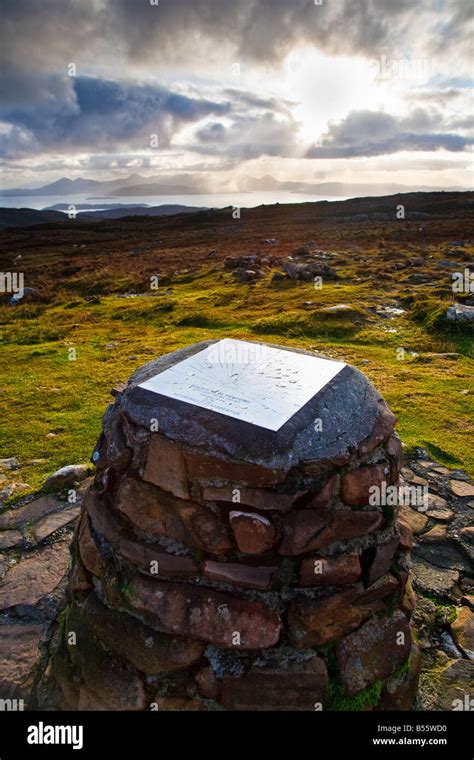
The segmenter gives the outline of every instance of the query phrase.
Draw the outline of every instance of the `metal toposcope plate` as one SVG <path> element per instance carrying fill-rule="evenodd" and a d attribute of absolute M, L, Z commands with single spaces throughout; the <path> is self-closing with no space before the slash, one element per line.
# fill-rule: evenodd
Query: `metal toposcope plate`
<path fill-rule="evenodd" d="M 323 388 L 345 367 L 345 363 L 320 358 L 255 343 L 225 338 L 215 343 L 140 384 L 140 388 L 252 424 L 276 432 Z"/>

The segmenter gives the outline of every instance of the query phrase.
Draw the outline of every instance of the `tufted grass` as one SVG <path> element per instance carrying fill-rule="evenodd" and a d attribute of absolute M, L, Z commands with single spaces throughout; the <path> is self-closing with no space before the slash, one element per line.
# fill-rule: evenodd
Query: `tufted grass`
<path fill-rule="evenodd" d="M 356 253 L 339 241 L 331 248 L 329 236 L 328 250 L 334 250 L 340 279 L 316 290 L 311 282 L 271 282 L 276 266 L 265 269 L 265 277 L 254 284 L 237 283 L 220 261 L 205 261 L 209 244 L 202 244 L 203 256 L 177 275 L 169 267 L 157 292 L 149 291 L 149 274 L 160 269 L 156 262 L 137 264 L 137 257 L 117 256 L 117 266 L 110 254 L 102 261 L 93 247 L 88 254 L 73 254 L 87 271 L 58 276 L 66 264 L 54 247 L 24 253 L 28 284 L 37 283 L 42 294 L 39 302 L 0 306 L 0 404 L 1 410 L 0 457 L 18 457 L 22 469 L 6 476 L 38 488 L 48 474 L 65 464 L 88 461 L 99 432 L 100 422 L 114 384 L 127 379 L 140 365 L 164 353 L 203 339 L 225 337 L 267 341 L 314 350 L 353 364 L 363 371 L 382 393 L 398 417 L 398 432 L 407 447 L 423 446 L 432 457 L 452 468 L 463 467 L 474 477 L 473 339 L 469 328 L 458 330 L 447 326 L 441 315 L 450 297 L 449 280 L 438 278 L 428 285 L 408 285 L 404 275 L 383 276 L 383 269 L 396 255 L 360 241 Z M 374 308 L 394 301 L 406 311 L 390 320 L 376 314 Z M 397 246 L 397 260 L 420 255 L 415 245 Z M 432 243 L 429 256 L 445 258 L 445 243 Z M 307 237 L 293 231 L 284 254 Z M 326 308 L 343 303 L 351 309 L 334 313 Z M 67 357 L 71 347 L 77 352 L 75 362 Z M 423 271 L 435 271 L 428 263 Z M 183 263 L 185 252 L 176 254 Z M 426 255 L 426 244 L 418 248 Z M 134 290 L 135 297 L 123 297 Z"/>

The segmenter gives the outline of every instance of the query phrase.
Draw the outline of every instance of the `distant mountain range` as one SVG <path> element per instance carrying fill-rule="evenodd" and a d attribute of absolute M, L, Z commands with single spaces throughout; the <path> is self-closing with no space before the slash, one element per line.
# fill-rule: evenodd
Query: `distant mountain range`
<path fill-rule="evenodd" d="M 245 184 L 245 191 L 282 191 L 314 195 L 318 195 L 334 197 L 364 197 L 368 196 L 375 197 L 407 192 L 438 192 L 440 188 L 424 185 L 417 186 L 392 183 L 379 184 L 360 183 L 326 182 L 317 183 L 298 181 L 280 181 L 269 175 L 259 178 L 249 178 Z M 459 186 L 443 188 L 442 190 L 448 192 L 465 191 L 470 189 Z"/>
<path fill-rule="evenodd" d="M 72 195 L 94 193 L 114 192 L 122 186 L 125 182 L 132 185 L 144 181 L 142 177 L 132 174 L 128 178 L 119 180 L 101 181 L 89 179 L 79 178 L 72 180 L 68 178 L 62 178 L 52 183 L 36 188 L 17 188 L 0 191 L 3 197 L 35 196 L 40 195 Z"/>
<path fill-rule="evenodd" d="M 102 181 L 80 178 L 74 180 L 63 178 L 38 188 L 19 188 L 0 191 L 2 197 L 41 196 L 59 196 L 92 195 L 97 198 L 106 197 L 203 194 L 211 191 L 205 186 L 201 177 L 190 174 L 177 175 L 147 178 L 135 173 L 121 179 Z M 280 181 L 269 175 L 258 178 L 250 177 L 241 181 L 237 192 L 269 191 L 274 192 L 282 191 L 313 195 L 335 197 L 348 197 L 379 196 L 412 191 L 435 192 L 440 188 L 429 186 L 413 186 L 390 183 L 381 184 L 330 182 Z M 470 188 L 454 186 L 442 189 L 445 191 L 464 191 Z"/>
<path fill-rule="evenodd" d="M 132 174 L 127 177 L 117 180 L 100 181 L 91 179 L 79 178 L 72 180 L 68 178 L 62 178 L 54 182 L 38 188 L 18 188 L 1 191 L 1 196 L 6 197 L 37 196 L 53 196 L 94 195 L 95 197 L 137 195 L 178 195 L 202 193 L 202 183 L 196 183 L 196 178 L 191 175 L 177 175 L 172 177 L 146 178 L 138 174 Z"/>

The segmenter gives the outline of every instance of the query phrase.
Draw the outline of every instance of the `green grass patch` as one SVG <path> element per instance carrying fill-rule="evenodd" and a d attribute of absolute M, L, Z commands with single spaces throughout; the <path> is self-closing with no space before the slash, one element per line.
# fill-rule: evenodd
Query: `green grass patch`
<path fill-rule="evenodd" d="M 317 309 L 305 314 L 298 312 L 292 311 L 261 318 L 252 324 L 251 328 L 256 334 L 271 335 L 281 335 L 289 337 L 297 337 L 318 338 L 322 340 L 339 342 L 353 337 L 362 329 L 362 322 L 368 317 L 359 309 L 354 308 L 349 312 L 329 312 L 322 309 Z"/>
<path fill-rule="evenodd" d="M 436 608 L 436 616 L 438 621 L 444 624 L 451 624 L 456 620 L 458 608 L 457 608 L 451 603 L 448 600 L 429 592 L 419 592 L 424 597 L 433 602 Z"/>
<path fill-rule="evenodd" d="M 196 314 L 184 317 L 176 322 L 178 327 L 194 327 L 202 329 L 218 329 L 225 326 L 225 323 L 213 319 L 203 313 Z"/>
<path fill-rule="evenodd" d="M 380 680 L 351 696 L 346 696 L 342 685 L 335 681 L 330 681 L 326 691 L 325 710 L 334 711 L 361 711 L 368 707 L 377 705 L 380 700 L 383 684 L 384 683 Z"/>
<path fill-rule="evenodd" d="M 435 331 L 461 336 L 474 337 L 474 324 L 467 321 L 452 321 L 447 319 L 446 312 L 449 306 L 452 305 L 453 301 L 434 298 L 425 298 L 425 299 L 415 302 L 411 310 L 411 315 L 414 321 L 422 323 L 427 330 L 431 331 Z"/>
<path fill-rule="evenodd" d="M 407 447 L 422 446 L 435 459 L 449 465 L 461 466 L 474 476 L 474 454 L 471 444 L 474 428 L 472 341 L 467 335 L 434 330 L 408 312 L 393 319 L 382 319 L 368 309 L 397 296 L 397 283 L 376 280 L 355 282 L 349 278 L 327 284 L 319 291 L 309 283 L 286 283 L 277 287 L 271 285 L 270 276 L 249 287 L 210 267 L 170 282 L 170 292 L 162 296 L 120 297 L 120 293 L 133 287 L 142 294 L 150 286 L 146 276 L 116 272 L 106 266 L 94 276 L 102 283 L 99 297 L 88 300 L 77 292 L 77 276 L 52 291 L 50 303 L 0 307 L 0 338 L 2 358 L 0 369 L 0 403 L 2 410 L 0 445 L 3 457 L 16 456 L 22 466 L 13 478 L 39 488 L 47 475 L 62 465 L 88 461 L 99 433 L 102 416 L 110 399 L 110 387 L 127 379 L 139 366 L 162 354 L 208 338 L 232 337 L 245 340 L 263 340 L 312 350 L 357 366 L 379 389 L 398 417 L 398 432 Z M 417 362 L 412 353 L 459 353 L 457 361 L 434 360 Z M 329 312 L 325 308 L 346 303 L 351 309 Z M 77 361 L 68 360 L 68 349 L 76 348 Z M 400 361 L 398 349 L 404 348 L 404 359 Z M 310 301 L 315 308 L 301 308 Z"/>

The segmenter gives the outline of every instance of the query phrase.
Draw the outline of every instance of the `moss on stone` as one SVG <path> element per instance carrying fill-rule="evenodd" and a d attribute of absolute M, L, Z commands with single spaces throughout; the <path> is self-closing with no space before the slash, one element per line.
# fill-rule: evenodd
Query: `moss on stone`
<path fill-rule="evenodd" d="M 346 696 L 342 684 L 335 681 L 330 681 L 326 692 L 325 709 L 331 711 L 361 711 L 368 707 L 377 705 L 380 699 L 383 684 L 383 680 L 378 680 L 368 687 L 351 696 Z"/>
<path fill-rule="evenodd" d="M 436 610 L 436 617 L 440 622 L 447 623 L 452 623 L 455 621 L 457 614 L 457 608 L 451 603 L 441 597 L 429 592 L 422 592 L 421 595 L 434 603 Z"/>

